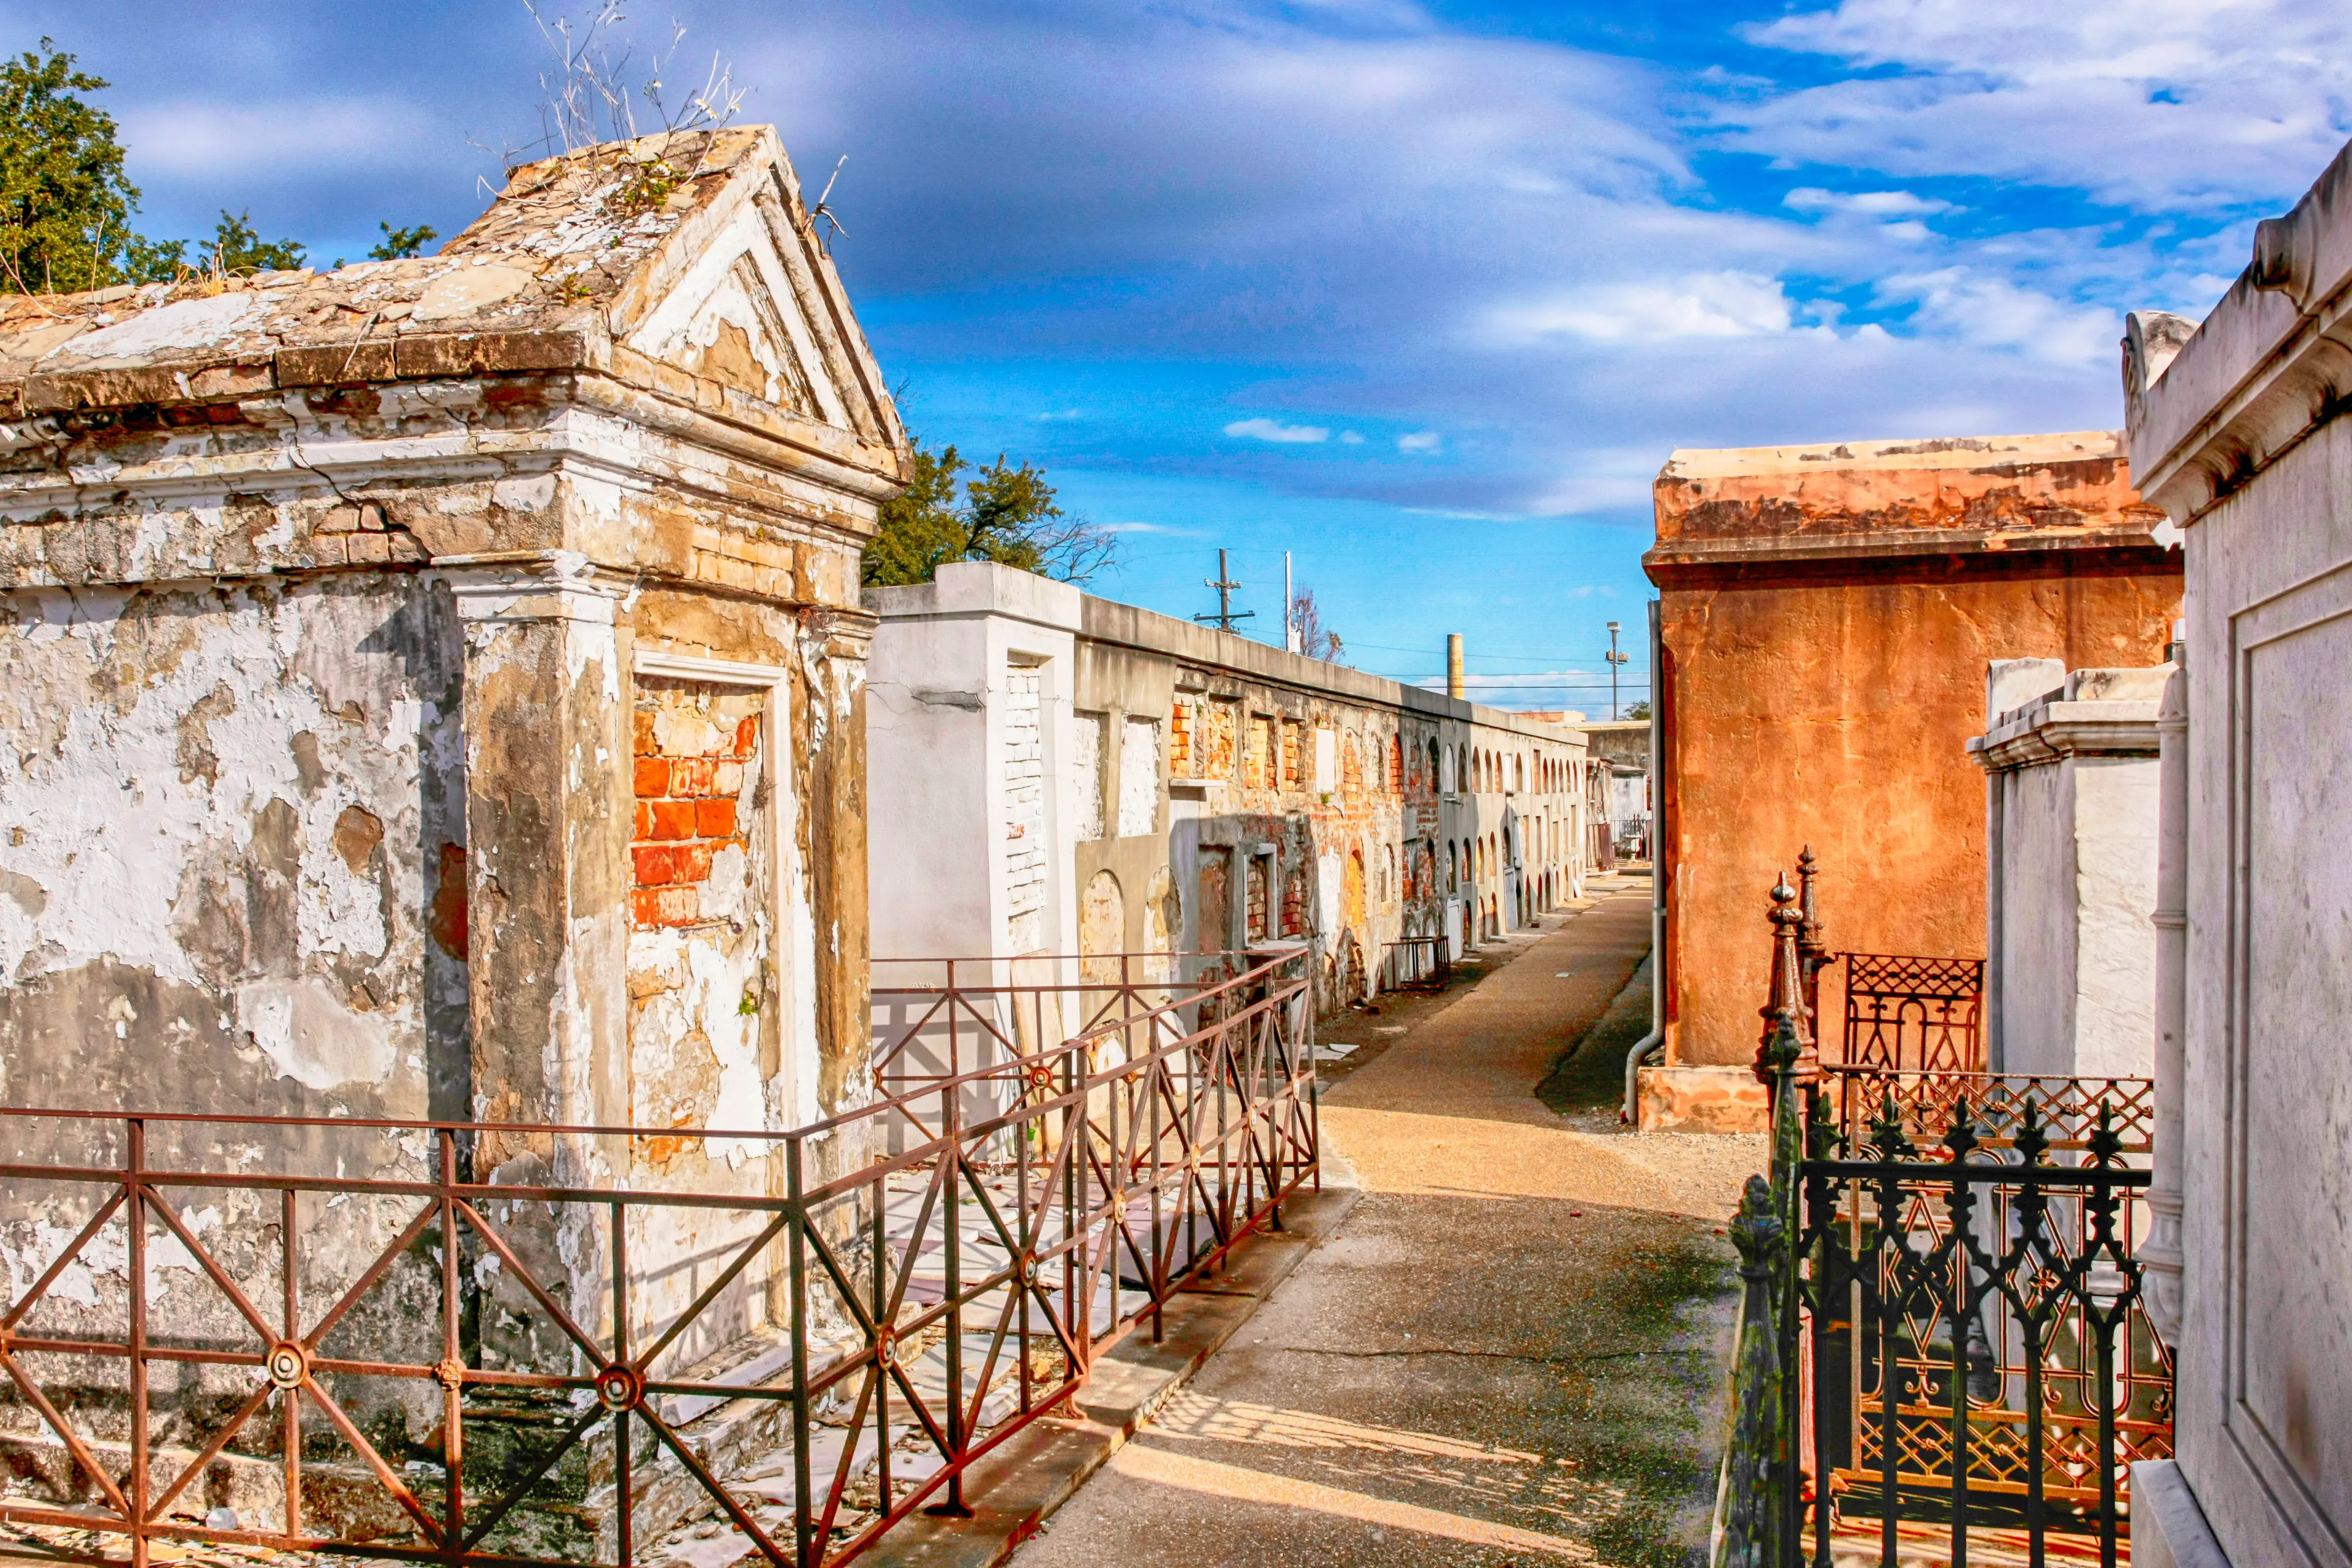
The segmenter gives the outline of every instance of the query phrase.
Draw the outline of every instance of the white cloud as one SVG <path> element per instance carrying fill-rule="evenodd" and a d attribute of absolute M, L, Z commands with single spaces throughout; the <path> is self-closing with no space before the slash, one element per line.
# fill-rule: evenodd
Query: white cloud
<path fill-rule="evenodd" d="M 1365 437 L 1356 431 L 1345 429 L 1339 437 L 1339 442 L 1344 445 L 1364 445 Z"/>
<path fill-rule="evenodd" d="M 2100 200 L 2137 207 L 2291 199 L 2305 188 L 2352 131 L 2352 10 L 2328 0 L 1845 0 L 1831 8 L 1797 12 L 1742 29 L 1750 43 L 1839 58 L 1869 75 L 1721 106 L 1733 145 L 1792 161 L 1906 174 L 1947 174 L 2027 181 L 2080 190 Z"/>
<path fill-rule="evenodd" d="M 1076 407 L 1063 410 L 1041 412 L 1034 416 L 1037 422 L 1045 423 L 1074 421 L 1085 417 L 1085 411 Z"/>
<path fill-rule="evenodd" d="M 1330 437 L 1328 427 L 1283 424 L 1271 418 L 1255 417 L 1227 424 L 1223 428 L 1223 435 L 1280 444 L 1315 444 L 1326 441 Z"/>
<path fill-rule="evenodd" d="M 442 163 L 443 129 L 418 105 L 392 98 L 343 98 L 306 101 L 278 100 L 266 106 L 187 99 L 126 108 L 122 112 L 123 138 L 138 177 L 180 178 L 201 174 L 210 178 L 285 172 L 366 171 Z"/>
<path fill-rule="evenodd" d="M 1911 192 L 1899 190 L 1843 193 L 1811 187 L 1797 187 L 1787 194 L 1782 204 L 1797 211 L 1848 213 L 1872 217 L 1911 217 L 1954 211 L 1951 203 L 1919 196 Z"/>
<path fill-rule="evenodd" d="M 1741 271 L 1692 274 L 1672 282 L 1612 284 L 1558 296 L 1541 302 L 1501 309 L 1492 313 L 1489 323 L 1499 337 L 1525 341 L 1563 335 L 1609 342 L 1651 342 L 1679 338 L 1738 337 L 1789 331 L 1792 323 L 1791 304 L 1780 280 Z"/>
<path fill-rule="evenodd" d="M 2068 303 L 1998 277 L 1987 277 L 1956 266 L 1930 272 L 1888 277 L 1876 290 L 1885 301 L 1915 303 L 1914 322 L 1936 336 L 1958 341 L 1975 347 L 2015 352 L 2035 361 L 2057 364 L 2102 365 L 2114 360 L 2121 327 L 2112 310 Z"/>
<path fill-rule="evenodd" d="M 1444 445 L 1444 437 L 1440 432 L 1433 430 L 1422 430 L 1400 436 L 1395 444 L 1400 452 L 1410 454 L 1431 454 L 1440 451 Z"/>

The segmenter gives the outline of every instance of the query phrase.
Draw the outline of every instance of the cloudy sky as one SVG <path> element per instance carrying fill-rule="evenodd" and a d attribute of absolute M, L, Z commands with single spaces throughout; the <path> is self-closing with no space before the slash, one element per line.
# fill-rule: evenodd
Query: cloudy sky
<path fill-rule="evenodd" d="M 741 118 L 775 123 L 813 188 L 847 154 L 832 205 L 846 228 L 835 256 L 886 370 L 924 438 L 1045 463 L 1074 509 L 1122 531 L 1126 563 L 1097 587 L 1179 615 L 1207 607 L 1216 547 L 1228 546 L 1257 630 L 1276 637 L 1283 550 L 1363 667 L 1407 678 L 1434 675 L 1444 632 L 1465 631 L 1487 696 L 1524 705 L 1606 709 L 1605 621 L 1626 624 L 1638 689 L 1648 482 L 1672 447 L 2116 426 L 2121 419 L 2116 365 L 2121 311 L 2153 305 L 2200 315 L 2243 264 L 2254 219 L 2289 206 L 2352 132 L 2352 6 L 2178 0 L 681 0 L 631 8 L 640 66 L 682 22 L 686 43 L 662 73 L 673 98 L 721 54 L 748 91 Z M 110 81 L 152 234 L 201 234 L 224 205 L 330 258 L 363 255 L 383 220 L 457 230 L 481 207 L 505 153 L 538 138 L 544 44 L 520 0 L 0 3 L 10 48 L 48 34 Z"/>

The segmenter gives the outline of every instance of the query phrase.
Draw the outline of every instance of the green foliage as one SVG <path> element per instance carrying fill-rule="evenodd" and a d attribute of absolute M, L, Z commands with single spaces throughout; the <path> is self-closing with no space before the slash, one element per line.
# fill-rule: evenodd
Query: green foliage
<path fill-rule="evenodd" d="M 289 239 L 264 242 L 251 225 L 249 209 L 233 216 L 223 208 L 212 242 L 203 259 L 208 268 L 244 277 L 265 271 L 299 269 L 304 264 L 305 247 Z"/>
<path fill-rule="evenodd" d="M 304 264 L 305 247 L 294 240 L 263 241 L 252 226 L 249 210 L 234 216 L 223 209 L 209 242 L 134 240 L 131 248 L 134 262 L 132 276 L 141 280 L 170 280 L 186 272 L 248 276 L 266 271 L 299 269 Z M 194 261 L 188 258 L 192 244 L 198 245 Z"/>
<path fill-rule="evenodd" d="M 28 292 L 90 289 L 138 279 L 141 258 L 126 255 L 139 243 L 130 225 L 140 194 L 128 180 L 113 117 L 77 95 L 103 90 L 106 81 L 75 68 L 75 56 L 58 51 L 47 37 L 34 50 L 0 64 L 0 264 L 10 288 Z"/>
<path fill-rule="evenodd" d="M 143 238 L 131 226 L 141 195 L 128 179 L 115 120 L 81 96 L 106 89 L 106 80 L 76 68 L 75 58 L 44 37 L 37 49 L 0 63 L 0 274 L 7 289 L 29 292 L 75 291 L 122 283 L 171 280 L 191 270 L 243 274 L 302 267 L 304 247 L 292 240 L 263 241 L 251 225 L 249 211 L 233 216 L 224 209 L 211 243 Z"/>
<path fill-rule="evenodd" d="M 935 453 L 918 445 L 909 482 L 904 492 L 881 506 L 877 533 L 863 557 L 862 582 L 870 586 L 929 582 L 944 563 L 969 560 L 989 561 L 1069 582 L 1084 582 L 1115 560 L 1115 535 L 1062 510 L 1044 470 L 1025 461 L 1014 468 L 1001 455 L 991 466 L 975 468 L 950 445 Z"/>
<path fill-rule="evenodd" d="M 379 226 L 386 238 L 369 252 L 370 259 L 383 260 L 415 258 L 420 255 L 425 245 L 438 237 L 437 230 L 426 225 L 395 228 L 387 222 L 380 222 Z"/>
<path fill-rule="evenodd" d="M 1622 717 L 1627 720 L 1648 720 L 1651 716 L 1651 703 L 1645 699 L 1625 705 L 1622 710 Z"/>

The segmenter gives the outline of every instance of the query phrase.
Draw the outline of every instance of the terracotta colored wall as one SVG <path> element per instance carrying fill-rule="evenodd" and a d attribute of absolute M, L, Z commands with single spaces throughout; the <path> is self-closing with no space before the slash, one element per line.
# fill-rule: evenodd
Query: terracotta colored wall
<path fill-rule="evenodd" d="M 1833 950 L 1983 956 L 1985 853 L 1983 776 L 1963 748 L 1982 729 L 1985 664 L 1995 658 L 2049 657 L 2077 666 L 2158 664 L 2180 606 L 2180 570 L 2151 552 L 2086 549 L 1971 559 L 1948 556 L 1726 571 L 1663 590 L 1664 873 L 1668 879 L 1665 1002 L 1670 1062 L 1726 1065 L 1753 1058 L 1769 973 L 1768 889 L 1808 841 L 1822 860 L 1822 914 Z"/>

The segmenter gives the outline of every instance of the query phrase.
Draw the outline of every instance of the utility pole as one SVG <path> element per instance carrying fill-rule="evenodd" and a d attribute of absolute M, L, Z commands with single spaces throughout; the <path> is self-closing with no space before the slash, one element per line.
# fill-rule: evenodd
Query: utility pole
<path fill-rule="evenodd" d="M 1464 699 L 1467 693 L 1465 668 L 1464 639 L 1462 634 L 1448 634 L 1446 641 L 1447 676 L 1447 695 L 1454 699 Z"/>
<path fill-rule="evenodd" d="M 1231 580 L 1227 563 L 1227 551 L 1222 548 L 1218 551 L 1219 565 L 1217 579 L 1206 580 L 1205 585 L 1218 590 L 1220 608 L 1216 613 L 1195 615 L 1192 618 L 1197 622 L 1215 622 L 1221 630 L 1229 634 L 1234 632 L 1234 621 L 1253 617 L 1254 612 L 1232 612 L 1231 607 L 1231 592 L 1243 584 Z"/>
<path fill-rule="evenodd" d="M 1612 683 L 1612 721 L 1619 718 L 1619 694 L 1618 686 L 1620 667 L 1629 662 L 1630 656 L 1619 651 L 1620 623 L 1612 621 L 1606 623 L 1611 640 L 1611 647 L 1605 658 L 1610 666 Z"/>
<path fill-rule="evenodd" d="M 1299 653 L 1292 571 L 1292 553 L 1285 551 L 1283 612 L 1285 627 L 1284 636 L 1284 646 L 1286 652 Z"/>

